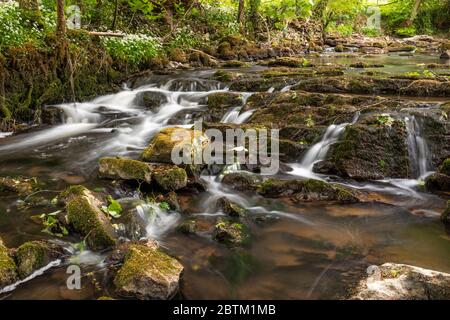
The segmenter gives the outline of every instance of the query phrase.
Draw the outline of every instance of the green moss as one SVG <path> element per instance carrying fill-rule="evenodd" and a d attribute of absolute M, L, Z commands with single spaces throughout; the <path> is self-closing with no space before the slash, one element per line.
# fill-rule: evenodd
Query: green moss
<path fill-rule="evenodd" d="M 158 168 L 158 170 L 154 172 L 154 178 L 156 182 L 163 190 L 168 191 L 175 191 L 182 188 L 186 186 L 187 182 L 187 175 L 185 170 L 181 168 L 175 166 L 171 167 L 167 167 L 163 166 L 165 167 Z"/>
<path fill-rule="evenodd" d="M 447 224 L 450 224 L 450 200 L 448 200 L 447 203 L 446 207 L 442 214 L 441 215 L 441 221 Z"/>
<path fill-rule="evenodd" d="M 228 221 L 229 220 L 220 219 L 216 225 L 214 230 L 213 237 L 216 241 L 229 245 L 235 246 L 248 244 L 250 240 L 250 235 L 249 237 L 248 229 L 245 225 L 241 223 Z"/>
<path fill-rule="evenodd" d="M 132 180 L 145 181 L 149 183 L 151 182 L 152 167 L 147 163 L 131 159 L 122 158 L 116 157 L 118 158 L 103 158 L 99 159 L 99 166 L 100 174 L 103 176 L 115 178 L 119 178 L 127 180 Z"/>
<path fill-rule="evenodd" d="M 60 193 L 60 198 L 66 200 L 64 201 L 69 201 L 70 199 L 74 197 L 81 196 L 85 195 L 88 190 L 88 189 L 81 185 L 73 185 L 71 186 L 70 186 L 66 189 Z"/>
<path fill-rule="evenodd" d="M 183 222 L 177 227 L 178 232 L 179 231 L 185 234 L 194 234 L 196 231 L 196 221 L 194 220 L 187 220 Z"/>
<path fill-rule="evenodd" d="M 446 158 L 440 166 L 438 170 L 439 172 L 448 176 L 450 176 L 450 158 Z"/>
<path fill-rule="evenodd" d="M 114 245 L 116 242 L 110 231 L 106 230 L 105 221 L 106 218 L 101 211 L 94 207 L 90 202 L 88 197 L 84 196 L 79 196 L 72 199 L 67 203 L 66 208 L 68 216 L 67 217 L 69 222 L 73 227 L 75 231 L 86 237 L 87 242 L 92 249 L 102 249 Z"/>
<path fill-rule="evenodd" d="M 125 258 L 123 266 L 120 269 L 114 279 L 114 283 L 117 288 L 123 288 L 133 283 L 138 279 L 143 278 L 151 278 L 156 282 L 163 277 L 167 275 L 177 275 L 181 272 L 182 268 L 178 261 L 158 249 L 152 248 L 142 244 L 135 244 L 130 245 L 129 250 Z"/>
<path fill-rule="evenodd" d="M 8 250 L 4 245 L 1 239 L 0 240 L 0 288 L 3 288 L 2 287 L 10 284 L 17 280 L 17 269 L 16 265 L 14 261 L 11 257 L 8 252 Z"/>
<path fill-rule="evenodd" d="M 44 257 L 46 252 L 48 249 L 45 243 L 38 241 L 33 241 L 22 244 L 18 249 L 16 255 L 17 263 L 18 267 L 18 271 L 20 278 L 24 278 L 31 274 L 33 271 L 38 269 L 44 266 L 45 261 Z"/>

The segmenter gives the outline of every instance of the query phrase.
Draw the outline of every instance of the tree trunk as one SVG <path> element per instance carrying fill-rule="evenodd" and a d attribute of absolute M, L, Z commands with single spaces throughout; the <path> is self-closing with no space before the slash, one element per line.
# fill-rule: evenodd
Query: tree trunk
<path fill-rule="evenodd" d="M 312 17 L 315 19 L 319 19 L 321 23 L 323 23 L 323 19 L 324 13 L 328 4 L 329 0 L 318 0 L 318 1 L 314 7 L 312 13 Z"/>
<path fill-rule="evenodd" d="M 415 0 L 414 6 L 413 6 L 410 17 L 406 22 L 406 26 L 412 26 L 412 25 L 414 21 L 417 16 L 419 9 L 420 6 L 422 2 L 422 0 Z"/>
<path fill-rule="evenodd" d="M 245 0 L 239 0 L 239 4 L 238 11 L 237 21 L 239 25 L 241 35 L 245 33 Z"/>
<path fill-rule="evenodd" d="M 43 25 L 42 17 L 39 6 L 39 1 L 37 0 L 19 0 L 19 7 L 28 14 L 29 18 L 40 25 Z"/>
<path fill-rule="evenodd" d="M 58 35 L 64 36 L 66 32 L 66 25 L 64 7 L 64 0 L 57 0 L 57 20 L 56 31 Z"/>
<path fill-rule="evenodd" d="M 118 2 L 120 1 L 116 0 L 115 1 L 115 7 L 113 20 L 112 25 L 112 31 L 115 31 L 116 27 L 118 12 Z"/>
<path fill-rule="evenodd" d="M 260 22 L 259 9 L 261 1 L 262 0 L 250 0 L 250 12 L 249 16 L 252 27 L 253 35 L 256 36 L 260 29 Z"/>

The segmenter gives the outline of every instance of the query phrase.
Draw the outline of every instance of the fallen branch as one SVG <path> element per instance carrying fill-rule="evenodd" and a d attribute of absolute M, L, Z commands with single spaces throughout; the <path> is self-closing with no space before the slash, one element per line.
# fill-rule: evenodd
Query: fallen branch
<path fill-rule="evenodd" d="M 91 31 L 87 34 L 94 36 L 98 36 L 115 37 L 123 37 L 126 35 L 121 33 L 105 32 L 101 32 Z"/>
<path fill-rule="evenodd" d="M 203 54 L 214 60 L 218 61 L 218 58 L 215 57 L 206 53 L 203 51 L 191 48 L 189 50 L 193 52 L 197 52 L 198 53 Z"/>

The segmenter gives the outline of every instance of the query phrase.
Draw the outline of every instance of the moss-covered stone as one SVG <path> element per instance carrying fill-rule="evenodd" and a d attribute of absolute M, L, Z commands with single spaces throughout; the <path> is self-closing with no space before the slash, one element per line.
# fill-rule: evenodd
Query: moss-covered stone
<path fill-rule="evenodd" d="M 444 175 L 450 176 L 450 158 L 448 158 L 443 161 L 443 163 L 439 166 L 438 171 L 439 173 L 446 174 Z"/>
<path fill-rule="evenodd" d="M 230 186 L 234 189 L 240 191 L 246 191 L 255 190 L 257 185 L 259 181 L 259 177 L 253 174 L 245 172 L 234 172 L 226 174 L 221 181 L 226 185 Z"/>
<path fill-rule="evenodd" d="M 142 160 L 149 162 L 153 162 L 172 163 L 172 150 L 177 146 L 185 146 L 184 150 L 188 153 L 188 156 L 192 156 L 193 153 L 197 151 L 201 151 L 204 146 L 208 143 L 208 138 L 201 132 L 196 130 L 192 130 L 176 127 L 172 127 L 170 128 L 166 128 L 157 133 L 148 146 L 144 151 L 142 155 Z"/>
<path fill-rule="evenodd" d="M 116 234 L 108 218 L 101 210 L 102 203 L 87 189 L 81 186 L 74 186 L 70 189 L 65 191 L 63 197 L 67 199 L 66 202 L 67 220 L 74 230 L 86 238 L 86 241 L 90 248 L 94 250 L 99 250 L 107 248 L 114 245 L 116 242 Z"/>
<path fill-rule="evenodd" d="M 218 92 L 220 93 L 215 93 L 208 96 L 207 106 L 208 110 L 204 117 L 208 121 L 217 122 L 221 120 L 228 110 L 234 107 L 240 106 L 243 102 L 243 98 L 241 94 L 236 93 L 222 92 Z"/>
<path fill-rule="evenodd" d="M 289 180 L 267 179 L 258 186 L 257 192 L 266 197 L 289 197 L 297 201 L 304 201 L 308 202 L 313 201 L 336 201 L 342 203 L 348 203 L 359 202 L 358 192 L 342 186 L 338 184 L 332 184 L 319 180 L 312 179 L 304 180 Z"/>
<path fill-rule="evenodd" d="M 153 173 L 153 177 L 158 186 L 165 191 L 175 191 L 180 189 L 186 187 L 187 183 L 187 175 L 185 170 L 176 166 L 158 166 Z"/>
<path fill-rule="evenodd" d="M 169 256 L 153 245 L 142 244 L 138 244 L 131 244 L 128 249 L 123 265 L 118 271 L 114 279 L 114 283 L 118 294 L 128 297 L 132 297 L 140 299 L 160 299 L 164 300 L 172 298 L 178 290 L 180 278 L 183 271 L 183 266 L 175 259 Z"/>
<path fill-rule="evenodd" d="M 99 171 L 100 177 L 105 178 L 128 180 L 135 180 L 141 182 L 151 183 L 151 179 L 152 175 L 153 167 L 147 163 L 131 159 L 121 158 L 117 157 L 113 158 L 108 157 L 99 159 Z"/>
<path fill-rule="evenodd" d="M 442 214 L 441 215 L 441 221 L 446 224 L 450 224 L 450 200 L 448 200 L 447 203 L 446 207 Z"/>
<path fill-rule="evenodd" d="M 51 244 L 44 241 L 31 241 L 23 244 L 17 249 L 15 257 L 16 257 L 18 272 L 20 278 L 23 279 L 30 275 L 34 271 L 43 267 L 49 263 L 53 260 L 61 256 L 64 250 L 59 246 L 55 244 Z"/>
<path fill-rule="evenodd" d="M 239 246 L 248 243 L 250 237 L 248 233 L 247 227 L 242 223 L 227 221 L 229 220 L 220 219 L 214 227 L 213 238 L 217 241 L 224 244 L 232 246 Z"/>
<path fill-rule="evenodd" d="M 426 190 L 427 190 L 434 193 L 441 193 L 450 192 L 450 176 L 437 172 L 428 176 L 425 180 L 425 186 Z"/>
<path fill-rule="evenodd" d="M 177 230 L 182 233 L 187 234 L 195 234 L 196 232 L 196 221 L 191 219 L 183 221 L 180 225 L 177 226 Z"/>
<path fill-rule="evenodd" d="M 313 66 L 309 61 L 303 58 L 287 57 L 280 57 L 273 60 L 268 63 L 269 66 L 276 66 L 289 67 L 294 68 L 309 67 Z"/>
<path fill-rule="evenodd" d="M 4 245 L 2 240 L 0 237 L 0 288 L 2 288 L 13 283 L 18 280 L 17 267 L 12 257 L 10 256 L 8 248 Z"/>
<path fill-rule="evenodd" d="M 246 215 L 246 210 L 239 205 L 231 201 L 227 198 L 226 197 L 222 197 L 217 200 L 217 207 L 225 214 L 232 217 L 242 217 Z"/>
<path fill-rule="evenodd" d="M 0 191 L 7 191 L 14 192 L 20 194 L 29 194 L 33 192 L 37 187 L 37 184 L 35 179 L 20 177 L 0 177 Z"/>

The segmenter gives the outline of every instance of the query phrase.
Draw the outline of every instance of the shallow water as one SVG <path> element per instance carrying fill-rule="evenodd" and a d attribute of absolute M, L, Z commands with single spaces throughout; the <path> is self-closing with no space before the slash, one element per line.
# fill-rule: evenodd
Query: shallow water
<path fill-rule="evenodd" d="M 373 202 L 349 205 L 306 203 L 300 204 L 278 199 L 265 199 L 253 194 L 238 193 L 225 188 L 218 177 L 205 176 L 209 190 L 199 195 L 183 194 L 179 197 L 190 213 L 161 216 L 149 224 L 148 236 L 155 239 L 169 252 L 180 259 L 185 268 L 181 294 L 176 298 L 197 299 L 324 299 L 345 297 L 348 289 L 362 276 L 369 265 L 387 262 L 405 263 L 450 273 L 450 237 L 437 217 L 444 207 L 444 200 L 421 192 L 416 181 L 396 180 L 363 182 L 343 181 L 339 182 L 368 192 Z M 209 93 L 228 90 L 224 85 L 208 79 L 215 71 L 194 71 L 171 77 L 141 79 L 137 88 L 127 89 L 117 94 L 98 98 L 90 102 L 60 106 L 67 112 L 66 124 L 0 139 L 0 175 L 19 175 L 36 177 L 47 185 L 40 195 L 49 201 L 68 185 L 81 183 L 90 188 L 104 187 L 112 194 L 118 193 L 108 182 L 96 178 L 96 162 L 100 156 L 120 154 L 136 158 L 153 134 L 169 124 L 169 120 L 178 124 L 192 123 L 192 114 L 205 108 L 206 98 Z M 105 256 L 87 252 L 80 255 L 74 252 L 72 258 L 81 263 L 83 275 L 81 290 L 68 290 L 66 286 L 68 259 L 0 297 L 9 299 L 91 299 L 103 295 L 113 295 L 102 261 Z M 214 209 L 214 200 L 225 195 L 249 209 L 250 245 L 237 249 L 230 249 L 213 241 L 206 232 L 197 236 L 184 235 L 174 230 L 176 223 L 195 216 L 207 230 L 212 227 L 220 213 Z M 41 231 L 42 227 L 29 219 L 32 215 L 51 212 L 51 208 L 35 206 L 23 207 L 16 195 L 0 195 L 0 234 L 9 247 L 16 247 L 28 240 L 53 239 Z M 382 71 L 393 73 L 416 71 L 423 68 L 417 64 L 438 62 L 436 57 L 415 56 L 411 58 L 394 55 L 364 59 L 369 62 L 386 64 Z M 158 108 L 149 110 L 140 105 L 137 97 L 140 92 L 159 92 L 167 99 Z M 245 121 L 237 105 L 222 121 L 239 123 Z M 356 60 L 332 55 L 320 57 L 320 61 L 347 64 Z M 64 239 L 67 245 L 78 242 L 79 238 L 72 236 Z M 244 72 L 252 72 L 262 68 L 256 67 Z M 180 111 L 184 112 L 182 118 L 175 117 Z M 305 176 L 305 171 L 298 170 L 297 174 Z M 288 180 L 293 175 L 283 174 Z M 327 176 L 316 176 L 329 181 Z M 296 165 L 303 166 L 300 158 Z"/>

